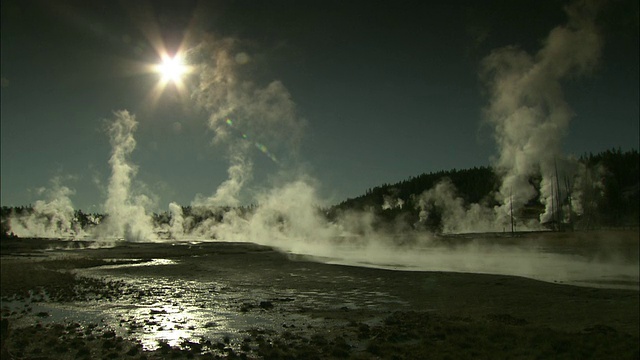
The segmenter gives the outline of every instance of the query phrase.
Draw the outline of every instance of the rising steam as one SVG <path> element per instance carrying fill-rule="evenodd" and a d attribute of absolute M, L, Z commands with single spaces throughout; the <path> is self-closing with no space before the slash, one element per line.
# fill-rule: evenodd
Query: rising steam
<path fill-rule="evenodd" d="M 442 217 L 442 232 L 503 231 L 514 213 L 518 229 L 540 229 L 540 223 L 548 222 L 565 204 L 560 201 L 560 176 L 572 180 L 564 183 L 573 190 L 570 212 L 582 213 L 585 202 L 580 196 L 588 187 L 593 194 L 595 178 L 575 161 L 562 156 L 561 143 L 573 113 L 564 99 L 560 82 L 568 76 L 586 73 L 597 64 L 602 41 L 594 24 L 596 7 L 593 2 L 582 1 L 566 8 L 568 23 L 552 30 L 537 53 L 533 56 L 512 46 L 495 50 L 483 60 L 481 74 L 491 96 L 486 111 L 486 119 L 495 129 L 494 135 L 499 151 L 494 167 L 503 181 L 495 196 L 499 204 L 493 209 L 484 204 L 465 204 L 450 181 L 444 181 L 413 199 L 421 214 L 418 224 L 427 222 L 438 211 Z M 349 212 L 330 223 L 318 217 L 316 205 L 307 201 L 316 198 L 314 187 L 308 176 L 299 175 L 249 200 L 260 205 L 256 211 L 239 215 L 235 208 L 243 203 L 243 191 L 253 177 L 254 155 L 266 155 L 274 161 L 274 169 L 280 170 L 294 162 L 274 159 L 295 159 L 305 122 L 299 117 L 290 93 L 279 80 L 258 84 L 248 77 L 251 60 L 240 40 L 210 36 L 187 51 L 184 57 L 193 69 L 192 98 L 207 114 L 207 123 L 213 134 L 213 143 L 224 150 L 229 159 L 228 178 L 209 196 L 197 194 L 192 203 L 196 216 L 211 212 L 223 212 L 219 216 L 223 221 L 205 221 L 196 229 L 195 222 L 176 204 L 170 204 L 171 222 L 170 231 L 173 237 L 185 236 L 188 232 L 212 238 L 237 238 L 238 234 L 250 234 L 255 224 L 265 234 L 273 227 L 279 229 L 274 238 L 290 237 L 304 238 L 311 237 L 303 231 L 306 226 L 329 238 L 347 233 L 370 234 L 374 217 L 366 212 Z M 137 169 L 129 159 L 136 146 L 134 135 L 137 125 L 135 118 L 126 111 L 118 111 L 108 130 L 113 151 L 109 161 L 112 171 L 104 207 L 108 217 L 99 228 L 101 235 L 119 237 L 131 240 L 148 240 L 156 238 L 152 220 L 147 211 L 151 203 L 149 197 L 134 193 L 131 188 Z M 521 210 L 535 198 L 546 206 L 538 222 L 517 219 Z M 406 201 L 391 195 L 384 199 L 383 209 L 403 208 Z M 275 206 L 295 194 L 301 199 L 282 207 Z M 55 206 L 68 208 L 70 201 Z"/>
<path fill-rule="evenodd" d="M 192 96 L 200 106 L 208 112 L 208 126 L 214 133 L 214 144 L 225 146 L 229 155 L 231 165 L 228 171 L 229 177 L 210 197 L 197 196 L 193 203 L 196 207 L 229 206 L 237 206 L 239 203 L 238 194 L 252 177 L 252 164 L 251 151 L 256 147 L 275 162 L 274 153 L 284 154 L 278 158 L 285 158 L 295 156 L 305 122 L 296 115 L 296 107 L 288 91 L 281 82 L 276 80 L 262 86 L 242 77 L 241 67 L 248 63 L 248 55 L 240 49 L 241 45 L 236 39 L 217 39 L 209 37 L 189 51 L 188 57 L 197 70 L 198 77 Z M 233 131 L 235 127 L 242 129 L 242 138 L 238 137 Z"/>
<path fill-rule="evenodd" d="M 151 205 L 151 200 L 146 196 L 141 194 L 134 197 L 132 190 L 132 182 L 135 178 L 137 167 L 131 163 L 129 158 L 136 146 L 134 134 L 138 124 L 134 115 L 130 115 L 127 110 L 114 112 L 115 117 L 108 127 L 108 132 L 112 149 L 112 155 L 109 161 L 111 168 L 111 176 L 108 186 L 107 200 L 104 205 L 104 209 L 108 215 L 107 219 L 101 225 L 99 231 L 102 236 L 123 238 L 129 241 L 149 241 L 157 238 L 151 218 L 146 212 L 146 208 Z"/>
<path fill-rule="evenodd" d="M 39 200 L 35 202 L 31 211 L 20 214 L 12 214 L 9 225 L 12 232 L 19 237 L 69 238 L 82 236 L 83 231 L 79 224 L 74 221 L 74 208 L 70 196 L 74 194 L 74 190 L 62 185 L 62 178 L 58 176 L 51 179 L 51 189 L 44 188 L 38 189 L 38 193 L 45 196 L 46 200 Z"/>
<path fill-rule="evenodd" d="M 493 51 L 482 63 L 483 77 L 486 81 L 491 97 L 486 112 L 487 121 L 494 126 L 494 134 L 499 151 L 495 166 L 503 180 L 496 198 L 503 204 L 496 208 L 497 222 L 505 223 L 512 208 L 516 212 L 538 195 L 538 190 L 529 180 L 540 173 L 542 178 L 539 188 L 539 199 L 545 206 L 545 212 L 539 217 L 542 223 L 549 221 L 553 215 L 554 201 L 554 187 L 557 183 L 557 166 L 564 168 L 565 161 L 561 151 L 561 143 L 573 114 L 563 95 L 560 81 L 568 76 L 582 74 L 591 70 L 597 63 L 603 42 L 594 23 L 597 2 L 582 1 L 566 8 L 569 24 L 553 29 L 536 55 L 532 56 L 512 46 Z"/>
<path fill-rule="evenodd" d="M 246 142 L 233 145 L 231 152 L 230 165 L 227 171 L 229 176 L 216 190 L 214 194 L 206 198 L 199 193 L 191 204 L 195 207 L 209 209 L 218 207 L 231 206 L 235 207 L 240 205 L 239 194 L 245 183 L 251 179 L 252 175 L 252 163 L 247 154 L 248 147 Z"/>
<path fill-rule="evenodd" d="M 190 214 L 174 202 L 169 205 L 170 221 L 158 230 L 147 212 L 151 204 L 150 198 L 131 189 L 138 169 L 129 159 L 136 146 L 134 135 L 138 122 L 126 111 L 118 111 L 108 128 L 112 151 L 110 160 L 111 172 L 104 209 L 108 216 L 96 229 L 96 236 L 122 238 L 129 241 L 149 241 L 158 239 L 157 232 L 170 233 L 170 238 L 251 242 L 274 246 L 286 251 L 330 258 L 342 263 L 375 264 L 401 263 L 419 270 L 447 270 L 501 273 L 505 263 L 502 249 L 475 243 L 462 249 L 436 243 L 432 234 L 417 232 L 397 236 L 393 230 L 377 229 L 374 211 L 344 211 L 330 221 L 317 205 L 324 202 L 318 196 L 314 180 L 295 169 L 296 152 L 305 123 L 298 115 L 290 93 L 279 80 L 259 84 L 247 78 L 251 58 L 238 40 L 209 37 L 186 53 L 186 60 L 194 67 L 193 99 L 207 114 L 207 125 L 213 133 L 213 144 L 222 149 L 229 160 L 228 177 L 210 196 L 196 194 Z M 518 229 L 538 229 L 558 212 L 559 176 L 571 179 L 572 211 L 579 214 L 595 202 L 585 194 L 597 193 L 599 174 L 562 155 L 561 144 L 573 113 L 564 99 L 560 83 L 566 76 L 585 74 L 597 64 L 602 42 L 594 24 L 595 8 L 591 2 L 580 2 L 567 8 L 568 24 L 552 30 L 539 51 L 534 56 L 512 46 L 495 50 L 482 61 L 482 77 L 488 88 L 490 98 L 485 117 L 492 126 L 499 152 L 494 164 L 502 183 L 494 196 L 500 205 L 466 204 L 451 181 L 445 180 L 421 194 L 416 194 L 410 199 L 419 211 L 419 227 L 438 214 L 442 217 L 442 232 L 449 233 L 503 231 L 515 212 Z M 20 236 L 52 236 L 47 234 L 73 232 L 68 218 L 74 213 L 68 197 L 72 191 L 55 183 L 52 200 L 35 204 L 36 215 L 13 220 L 10 228 Z M 241 208 L 246 187 L 253 177 L 255 155 L 271 158 L 275 170 L 298 174 L 250 199 L 256 206 L 248 210 Z M 523 267 L 518 274 L 529 275 L 534 267 L 546 266 L 522 261 L 535 258 L 536 250 L 511 250 L 508 268 Z M 536 199 L 546 206 L 539 220 L 523 220 L 516 217 L 526 205 Z M 383 209 L 401 209 L 410 201 L 391 194 L 383 198 Z M 584 262 L 577 261 L 571 265 L 583 271 Z M 632 266 L 624 268 L 625 274 L 638 269 Z"/>

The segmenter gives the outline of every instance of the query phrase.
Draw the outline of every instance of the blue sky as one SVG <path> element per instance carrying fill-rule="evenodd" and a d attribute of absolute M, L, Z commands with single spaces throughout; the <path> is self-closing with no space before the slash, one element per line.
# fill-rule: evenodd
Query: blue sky
<path fill-rule="evenodd" d="M 270 186 L 281 173 L 304 172 L 317 180 L 320 194 L 330 204 L 363 193 L 369 187 L 398 181 L 426 172 L 491 164 L 497 153 L 491 126 L 483 120 L 483 110 L 489 102 L 479 75 L 481 61 L 494 50 L 511 44 L 534 55 L 551 29 L 566 22 L 563 1 L 453 1 L 417 6 L 415 2 L 315 1 L 221 1 L 217 2 L 165 1 L 132 4 L 103 1 L 2 1 L 1 181 L 3 205 L 25 205 L 40 199 L 39 188 L 49 187 L 56 176 L 76 192 L 72 197 L 75 207 L 100 212 L 110 172 L 108 161 L 111 152 L 106 126 L 114 111 L 125 109 L 136 115 L 139 125 L 135 135 L 138 144 L 130 160 L 138 166 L 137 185 L 155 196 L 157 209 L 164 211 L 171 200 L 187 206 L 197 194 L 209 195 L 227 178 L 228 150 L 211 142 L 215 135 L 207 125 L 208 114 L 188 98 L 181 98 L 174 89 L 167 89 L 156 104 L 150 104 L 148 97 L 158 80 L 158 74 L 135 73 L 141 63 L 158 63 L 158 55 L 148 34 L 151 27 L 157 28 L 167 48 L 174 51 L 189 39 L 203 34 L 240 40 L 251 60 L 241 75 L 261 86 L 278 79 L 290 94 L 304 129 L 297 154 L 284 154 L 291 160 L 285 165 L 275 163 L 258 151 L 253 152 L 254 174 L 245 191 L 244 201 L 251 202 L 253 194 Z M 639 128 L 638 3 L 620 0 L 604 6 L 596 22 L 604 42 L 599 64 L 590 74 L 563 79 L 564 97 L 575 114 L 563 140 L 564 152 L 578 155 L 616 147 L 637 149 Z"/>

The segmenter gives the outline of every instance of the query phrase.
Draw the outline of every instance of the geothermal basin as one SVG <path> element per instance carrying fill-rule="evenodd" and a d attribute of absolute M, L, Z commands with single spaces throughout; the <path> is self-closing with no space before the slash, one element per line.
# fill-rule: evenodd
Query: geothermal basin
<path fill-rule="evenodd" d="M 17 358 L 33 358 L 45 353 L 54 358 L 140 357 L 263 358 L 413 358 L 429 354 L 433 357 L 558 357 L 632 357 L 638 353 L 639 300 L 638 231 L 626 231 L 465 235 L 422 238 L 400 237 L 385 241 L 335 240 L 331 245 L 302 242 L 265 244 L 203 241 L 199 239 L 157 243 L 141 243 L 31 239 L 2 239 L 2 318 L 8 329 L 3 335 L 3 352 Z"/>

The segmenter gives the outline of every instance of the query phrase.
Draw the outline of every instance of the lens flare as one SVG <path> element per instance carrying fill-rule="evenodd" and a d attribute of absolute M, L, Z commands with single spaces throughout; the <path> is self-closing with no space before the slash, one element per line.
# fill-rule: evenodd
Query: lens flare
<path fill-rule="evenodd" d="M 248 135 L 242 132 L 235 127 L 232 120 L 230 119 L 226 119 L 226 124 L 240 134 L 242 138 L 252 143 L 259 150 L 269 158 L 275 163 L 279 163 L 279 162 L 275 155 L 270 152 L 268 148 L 264 145 L 258 142 L 251 140 Z"/>

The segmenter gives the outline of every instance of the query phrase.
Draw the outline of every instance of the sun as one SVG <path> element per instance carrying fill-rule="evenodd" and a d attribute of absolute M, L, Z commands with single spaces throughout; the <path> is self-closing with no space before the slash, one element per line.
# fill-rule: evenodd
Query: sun
<path fill-rule="evenodd" d="M 154 106 L 165 92 L 169 90 L 171 94 L 178 94 L 183 99 L 188 98 L 187 81 L 188 75 L 194 72 L 195 68 L 187 64 L 180 50 L 174 56 L 170 56 L 166 51 L 162 51 L 160 55 L 160 59 L 159 63 L 147 65 L 150 71 L 159 75 L 159 79 L 149 95 L 149 99 Z"/>
<path fill-rule="evenodd" d="M 166 82 L 179 83 L 182 81 L 182 77 L 189 72 L 189 67 L 185 65 L 182 59 L 179 55 L 172 57 L 166 55 L 162 57 L 162 62 L 155 67 L 156 72 L 162 75 L 162 81 L 166 83 Z"/>
<path fill-rule="evenodd" d="M 155 107 L 160 99 L 166 93 L 169 99 L 179 99 L 185 102 L 189 100 L 189 92 L 190 76 L 197 72 L 198 68 L 189 64 L 189 58 L 183 47 L 172 53 L 167 51 L 164 45 L 158 45 L 157 48 L 158 59 L 156 63 L 145 63 L 145 73 L 149 73 L 154 75 L 158 78 L 156 84 L 146 97 L 151 107 Z"/>

